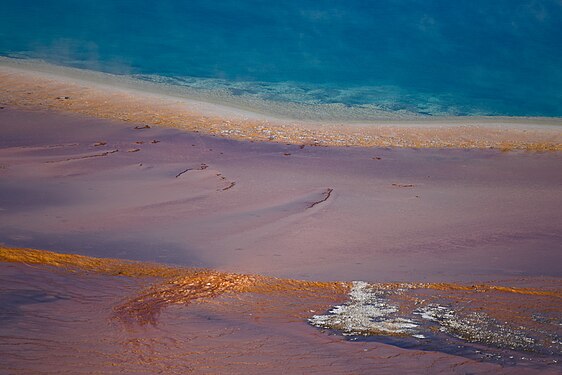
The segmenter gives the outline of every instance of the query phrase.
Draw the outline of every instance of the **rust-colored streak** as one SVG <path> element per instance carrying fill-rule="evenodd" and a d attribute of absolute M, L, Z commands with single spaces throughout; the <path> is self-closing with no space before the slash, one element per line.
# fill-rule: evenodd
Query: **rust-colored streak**
<path fill-rule="evenodd" d="M 100 258 L 90 257 L 73 254 L 65 254 L 48 251 L 23 248 L 13 248 L 0 246 L 0 261 L 42 265 L 57 267 L 65 269 L 71 272 L 85 271 L 108 275 L 134 277 L 157 277 L 166 278 L 177 277 L 186 273 L 189 270 L 152 263 L 131 261 L 107 258 Z"/>
<path fill-rule="evenodd" d="M 428 289 L 446 291 L 467 291 L 480 293 L 484 293 L 494 291 L 499 292 L 529 295 L 546 296 L 562 298 L 562 290 L 542 290 L 530 288 L 520 288 L 485 284 L 467 285 L 451 283 L 381 283 L 375 285 L 382 289 Z"/>
<path fill-rule="evenodd" d="M 133 320 L 141 324 L 156 324 L 158 315 L 167 306 L 179 304 L 187 305 L 196 300 L 209 299 L 227 293 L 292 294 L 296 294 L 301 297 L 317 297 L 322 294 L 344 296 L 350 287 L 347 283 L 333 282 L 318 282 L 276 278 L 257 275 L 247 275 L 221 272 L 205 269 L 179 268 L 151 263 L 89 257 L 73 254 L 62 254 L 49 251 L 19 248 L 0 247 L 0 261 L 44 265 L 62 268 L 71 272 L 84 271 L 116 276 L 139 277 L 154 277 L 164 280 L 149 287 L 138 295 L 131 298 L 115 308 L 116 316 L 123 321 Z"/>

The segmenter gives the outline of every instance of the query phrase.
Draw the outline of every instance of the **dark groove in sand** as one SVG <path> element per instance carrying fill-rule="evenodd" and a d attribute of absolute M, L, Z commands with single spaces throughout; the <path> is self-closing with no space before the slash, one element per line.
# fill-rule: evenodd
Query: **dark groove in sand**
<path fill-rule="evenodd" d="M 309 209 L 312 208 L 317 205 L 328 200 L 330 197 L 333 190 L 332 188 L 328 188 L 322 193 L 325 195 L 324 198 L 318 201 L 313 202 L 310 206 L 306 207 Z"/>
<path fill-rule="evenodd" d="M 108 151 L 98 154 L 89 155 L 85 156 L 70 158 L 59 160 L 46 161 L 45 163 L 55 163 L 68 161 L 85 159 L 89 158 L 100 157 L 104 157 L 117 152 L 120 150 L 116 149 L 114 150 Z"/>
<path fill-rule="evenodd" d="M 79 143 L 70 143 L 66 144 L 58 144 L 41 146 L 39 147 L 34 145 L 24 146 L 19 146 L 19 148 L 24 149 L 51 149 L 69 147 L 74 147 L 79 146 Z"/>
<path fill-rule="evenodd" d="M 222 189 L 222 191 L 226 191 L 226 190 L 230 189 L 236 185 L 236 182 L 231 182 L 230 185 Z"/>
<path fill-rule="evenodd" d="M 177 174 L 175 177 L 176 178 L 180 177 L 180 176 L 189 171 L 193 170 L 192 168 L 188 168 L 184 170 Z"/>

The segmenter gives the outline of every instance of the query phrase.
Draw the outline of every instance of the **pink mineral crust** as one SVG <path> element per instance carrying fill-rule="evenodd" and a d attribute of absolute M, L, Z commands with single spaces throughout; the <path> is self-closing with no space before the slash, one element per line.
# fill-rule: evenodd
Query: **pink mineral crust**
<path fill-rule="evenodd" d="M 140 124 L 129 124 L 43 112 L 30 112 L 2 109 L 0 113 L 0 241 L 7 246 L 36 248 L 94 256 L 150 261 L 295 279 L 382 282 L 468 282 L 512 280 L 541 289 L 543 280 L 562 278 L 562 172 L 562 153 L 501 152 L 496 150 L 344 148 L 290 145 L 229 140 Z M 49 272 L 4 264 L 0 266 L 2 283 L 15 293 L 40 288 L 60 296 L 54 303 L 24 304 L 20 306 L 21 320 L 17 325 L 0 325 L 1 341 L 9 347 L 0 360 L 21 372 L 39 371 L 37 361 L 17 362 L 35 340 L 53 341 L 37 350 L 46 367 L 76 372 L 80 370 L 185 373 L 186 369 L 204 373 L 310 373 L 533 373 L 533 367 L 508 368 L 440 352 L 406 349 L 375 342 L 350 342 L 279 314 L 269 316 L 245 310 L 231 301 L 227 312 L 212 304 L 194 304 L 184 308 L 177 306 L 164 311 L 156 328 L 125 328 L 111 320 L 111 307 L 138 286 L 103 278 L 77 284 L 68 276 L 53 275 Z M 74 354 L 66 358 L 63 353 L 71 347 Z M 70 296 L 84 296 L 83 304 Z"/>
<path fill-rule="evenodd" d="M 0 114 L 0 207 L 0 241 L 12 245 L 76 252 L 87 255 L 168 262 L 181 265 L 211 267 L 229 271 L 318 280 L 415 281 L 456 281 L 532 275 L 560 276 L 562 232 L 560 226 L 562 219 L 562 157 L 560 153 L 501 152 L 493 150 L 427 150 L 306 147 L 231 141 L 155 127 L 135 130 L 135 126 L 54 114 L 17 112 L 4 109 Z"/>

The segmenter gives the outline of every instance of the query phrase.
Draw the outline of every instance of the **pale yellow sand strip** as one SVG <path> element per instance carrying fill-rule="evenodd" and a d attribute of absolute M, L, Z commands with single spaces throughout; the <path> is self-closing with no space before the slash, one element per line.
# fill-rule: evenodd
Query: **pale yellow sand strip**
<path fill-rule="evenodd" d="M 103 82 L 91 80 L 87 76 L 101 73 L 84 74 L 88 79 L 73 77 L 56 73 L 34 70 L 24 64 L 20 65 L 3 58 L 0 62 L 0 106 L 31 110 L 50 110 L 79 114 L 94 117 L 167 127 L 242 140 L 270 141 L 284 143 L 341 146 L 361 146 L 427 148 L 497 148 L 503 150 L 519 149 L 540 151 L 551 150 L 562 150 L 562 119 L 550 118 L 486 118 L 468 117 L 400 120 L 383 120 L 368 124 L 357 124 L 319 123 L 275 118 L 231 107 L 178 97 L 148 92 L 140 86 L 132 88 L 128 85 L 110 85 L 111 75 L 103 75 Z M 67 68 L 58 68 L 64 72 Z"/>

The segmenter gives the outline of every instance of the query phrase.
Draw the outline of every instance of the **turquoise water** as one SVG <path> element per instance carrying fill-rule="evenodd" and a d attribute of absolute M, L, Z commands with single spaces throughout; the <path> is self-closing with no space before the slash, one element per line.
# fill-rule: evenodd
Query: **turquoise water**
<path fill-rule="evenodd" d="M 41 59 L 55 64 L 134 76 L 138 78 L 199 89 L 225 92 L 235 97 L 272 101 L 278 104 L 325 105 L 334 104 L 365 117 L 378 110 L 415 115 L 473 115 L 562 116 L 562 2 L 558 0 L 425 0 L 335 1 L 287 0 L 280 2 L 249 0 L 223 1 L 68 0 L 50 1 L 28 0 L 2 0 L 0 15 L 0 56 Z"/>

